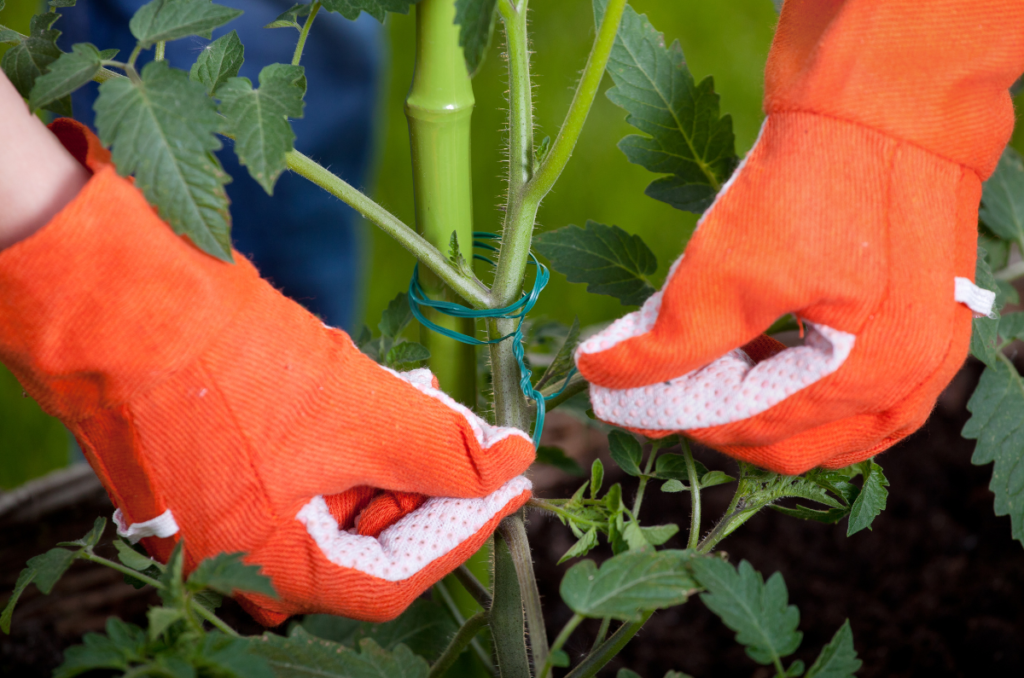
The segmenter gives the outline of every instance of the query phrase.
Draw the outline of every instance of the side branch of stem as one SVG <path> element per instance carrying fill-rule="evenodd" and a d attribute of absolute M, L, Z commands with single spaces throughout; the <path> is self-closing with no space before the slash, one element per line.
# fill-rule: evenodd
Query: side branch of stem
<path fill-rule="evenodd" d="M 411 228 L 367 196 L 352 186 L 297 150 L 287 153 L 288 168 L 316 184 L 342 200 L 397 241 L 472 306 L 479 309 L 490 307 L 491 301 L 486 289 L 478 282 L 467 277 L 439 251 Z"/>

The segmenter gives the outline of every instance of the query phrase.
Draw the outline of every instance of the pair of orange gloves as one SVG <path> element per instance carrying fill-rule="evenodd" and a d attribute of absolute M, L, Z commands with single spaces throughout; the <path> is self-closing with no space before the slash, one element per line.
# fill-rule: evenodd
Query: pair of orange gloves
<path fill-rule="evenodd" d="M 663 288 L 646 305 L 580 345 L 576 357 L 599 418 L 656 437 L 679 431 L 728 454 L 786 474 L 850 464 L 882 451 L 920 426 L 967 354 L 973 314 L 989 312 L 993 295 L 972 285 L 981 182 L 992 172 L 1015 122 L 1008 88 L 1024 68 L 1024 0 L 786 0 L 767 66 L 764 127 L 756 145 L 706 214 Z M 220 552 L 243 551 L 272 578 L 279 600 L 245 595 L 243 602 L 259 621 L 272 626 L 293 613 L 324 612 L 371 620 L 389 619 L 480 547 L 500 519 L 522 506 L 531 493 L 524 474 L 535 454 L 524 432 L 490 425 L 437 389 L 427 369 L 395 374 L 363 356 L 344 332 L 329 328 L 267 284 L 241 255 L 233 266 L 206 256 L 172 233 L 128 181 L 119 177 L 96 139 L 76 122 L 58 121 L 51 129 L 94 177 L 42 231 L 0 252 L 0 357 L 34 398 L 72 430 L 115 504 L 119 532 L 164 559 L 179 538 L 187 542 L 187 567 Z M 806 345 L 784 350 L 759 334 L 785 313 L 796 313 L 808 327 Z"/>

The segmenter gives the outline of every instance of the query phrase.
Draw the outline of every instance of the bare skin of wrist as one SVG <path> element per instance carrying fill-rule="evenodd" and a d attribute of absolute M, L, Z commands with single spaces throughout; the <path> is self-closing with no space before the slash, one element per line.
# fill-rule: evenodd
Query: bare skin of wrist
<path fill-rule="evenodd" d="M 32 115 L 24 101 L 4 74 L 0 71 L 0 251 L 28 237 L 41 228 L 78 194 L 90 177 L 90 173 L 71 156 L 36 116 Z"/>

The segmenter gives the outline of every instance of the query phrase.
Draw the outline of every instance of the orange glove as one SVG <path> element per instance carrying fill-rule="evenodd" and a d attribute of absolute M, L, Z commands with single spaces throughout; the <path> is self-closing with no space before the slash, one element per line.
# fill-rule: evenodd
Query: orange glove
<path fill-rule="evenodd" d="M 764 125 L 757 143 L 703 218 L 684 255 L 673 265 L 664 288 L 642 306 L 579 346 L 577 366 L 590 383 L 594 413 L 601 419 L 657 438 L 678 431 L 734 457 L 783 473 L 796 474 L 817 466 L 840 467 L 874 456 L 920 427 L 968 352 L 973 312 L 990 313 L 993 295 L 974 286 L 977 214 L 983 182 L 993 171 L 1015 123 L 1009 87 L 1024 68 L 1024 0 L 786 0 L 767 65 Z M 780 352 L 765 337 L 747 351 L 740 350 L 787 312 L 796 314 L 808 327 L 805 345 Z"/>
<path fill-rule="evenodd" d="M 517 430 L 491 426 L 438 390 L 427 369 L 401 374 L 382 368 L 359 352 L 345 333 L 329 327 L 272 288 L 238 252 L 233 266 L 209 257 L 172 233 L 128 180 L 119 177 L 95 137 L 76 122 L 57 121 L 51 129 L 94 176 L 78 196 L 40 232 L 0 252 L 0 360 L 10 367 L 29 394 L 71 429 L 114 502 L 119 531 L 164 561 L 178 539 L 185 539 L 187 569 L 217 553 L 242 551 L 272 579 L 279 600 L 247 595 L 242 601 L 260 622 L 275 626 L 290 614 L 321 612 L 377 621 L 393 618 L 421 593 L 476 551 L 504 517 L 526 503 L 531 483 L 521 475 L 535 457 L 530 437 Z"/>

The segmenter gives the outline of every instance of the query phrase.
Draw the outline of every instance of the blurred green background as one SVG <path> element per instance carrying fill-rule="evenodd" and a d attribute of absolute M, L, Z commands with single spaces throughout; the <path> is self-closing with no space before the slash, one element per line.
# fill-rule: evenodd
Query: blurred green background
<path fill-rule="evenodd" d="M 658 277 L 663 276 L 691 233 L 697 218 L 644 196 L 643 189 L 655 177 L 642 168 L 629 164 L 615 143 L 633 130 L 624 121 L 625 114 L 600 94 L 597 99 L 575 153 L 564 174 L 539 211 L 538 228 L 544 230 L 594 220 L 640 234 L 659 258 Z M 713 74 L 722 109 L 733 116 L 737 150 L 742 155 L 752 145 L 761 122 L 762 73 L 777 16 L 771 0 L 630 0 L 637 12 L 646 13 L 668 42 L 680 40 L 690 69 L 698 80 Z M 536 140 L 555 135 L 571 99 L 578 76 L 585 63 L 594 33 L 591 0 L 534 1 L 531 12 Z M 413 224 L 412 185 L 407 128 L 403 108 L 413 69 L 414 17 L 391 14 L 387 22 L 390 39 L 390 71 L 380 106 L 379 155 L 373 197 L 407 223 Z M 507 78 L 503 58 L 503 38 L 499 28 L 485 64 L 474 81 L 476 107 L 473 120 L 474 216 L 476 230 L 500 231 L 504 198 L 504 137 Z M 67 462 L 67 438 L 61 426 L 41 413 L 9 373 L 0 368 L 0 488 L 8 488 Z M 414 259 L 381 232 L 368 225 L 371 262 L 365 282 L 364 318 L 367 325 L 375 327 L 387 302 L 408 285 Z M 570 322 L 576 314 L 583 325 L 611 320 L 627 310 L 612 298 L 588 295 L 583 285 L 570 284 L 556 272 L 532 316 Z M 35 0 L 9 0 L 0 15 L 0 23 L 26 32 L 29 18 L 39 5 Z M 1017 130 L 1013 145 L 1024 151 L 1024 132 Z"/>

